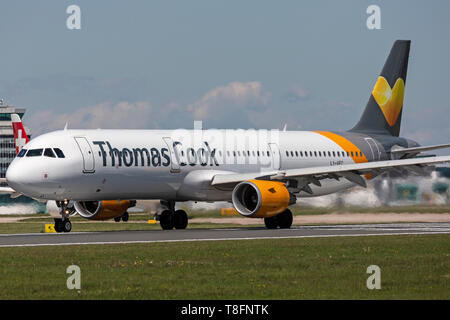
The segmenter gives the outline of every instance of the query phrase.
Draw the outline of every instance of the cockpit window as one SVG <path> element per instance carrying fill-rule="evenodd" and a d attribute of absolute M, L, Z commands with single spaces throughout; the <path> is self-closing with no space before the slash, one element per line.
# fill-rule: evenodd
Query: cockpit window
<path fill-rule="evenodd" d="M 32 157 L 41 156 L 43 151 L 43 149 L 32 149 L 28 150 L 28 151 L 26 155 L 26 157 Z"/>
<path fill-rule="evenodd" d="M 56 157 L 53 151 L 51 150 L 53 149 L 47 148 L 44 151 L 44 156 L 55 158 Z"/>
<path fill-rule="evenodd" d="M 23 157 L 27 151 L 27 149 L 23 149 L 18 153 L 17 157 Z"/>
<path fill-rule="evenodd" d="M 58 157 L 59 158 L 65 158 L 65 156 L 63 152 L 62 153 L 61 149 L 57 148 L 54 148 L 54 150 L 56 154 Z"/>

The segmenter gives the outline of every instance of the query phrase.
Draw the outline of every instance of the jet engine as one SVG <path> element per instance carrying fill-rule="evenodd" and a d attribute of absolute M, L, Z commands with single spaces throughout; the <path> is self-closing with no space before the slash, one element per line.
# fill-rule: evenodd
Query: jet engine
<path fill-rule="evenodd" d="M 274 216 L 282 212 L 291 204 L 295 202 L 295 197 L 291 195 L 283 183 L 274 181 L 258 180 L 250 180 L 239 183 L 234 189 L 232 193 L 232 202 L 237 211 L 243 216 L 255 218 L 266 218 Z"/>
<path fill-rule="evenodd" d="M 114 218 L 122 216 L 129 208 L 135 206 L 136 201 L 132 200 L 104 200 L 100 201 L 77 201 L 73 204 L 78 214 L 84 218 L 92 220 L 105 220 Z"/>

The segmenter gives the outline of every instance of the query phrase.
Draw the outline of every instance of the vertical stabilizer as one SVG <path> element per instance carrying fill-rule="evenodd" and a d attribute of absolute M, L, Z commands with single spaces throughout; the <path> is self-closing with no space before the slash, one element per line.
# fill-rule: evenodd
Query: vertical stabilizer
<path fill-rule="evenodd" d="M 411 40 L 396 40 L 387 59 L 380 75 L 377 80 L 365 109 L 361 118 L 354 128 L 349 131 L 369 133 L 388 134 L 394 136 L 399 136 L 402 113 L 404 94 L 407 71 L 410 46 Z"/>
<path fill-rule="evenodd" d="M 11 114 L 11 118 L 13 131 L 14 139 L 16 150 L 16 154 L 18 154 L 23 147 L 29 140 L 19 115 L 15 114 Z"/>

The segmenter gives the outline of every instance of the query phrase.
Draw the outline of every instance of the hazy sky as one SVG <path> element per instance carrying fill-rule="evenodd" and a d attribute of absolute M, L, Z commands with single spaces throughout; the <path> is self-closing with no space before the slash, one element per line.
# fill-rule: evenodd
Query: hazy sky
<path fill-rule="evenodd" d="M 193 128 L 193 119 L 204 120 L 204 127 L 281 128 L 287 123 L 289 129 L 316 129 L 347 130 L 358 121 L 391 47 L 396 39 L 412 39 L 401 134 L 417 139 L 422 144 L 450 142 L 450 114 L 450 38 L 450 1 L 261 1 L 188 1 L 1 1 L 0 37 L 1 41 L 0 94 L 9 104 L 28 108 L 24 121 L 35 135 L 63 127 L 67 120 L 70 128 Z M 77 4 L 81 10 L 81 30 L 69 30 L 66 25 L 68 5 Z M 369 30 L 366 25 L 368 5 L 377 4 L 381 10 L 381 30 Z"/>

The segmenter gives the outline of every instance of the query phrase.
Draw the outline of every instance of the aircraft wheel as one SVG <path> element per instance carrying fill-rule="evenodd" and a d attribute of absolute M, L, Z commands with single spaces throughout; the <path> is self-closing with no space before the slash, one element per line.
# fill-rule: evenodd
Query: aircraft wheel
<path fill-rule="evenodd" d="M 160 224 L 162 229 L 165 230 L 170 230 L 174 228 L 174 219 L 173 215 L 175 215 L 169 210 L 163 210 L 160 216 Z"/>
<path fill-rule="evenodd" d="M 277 216 L 278 226 L 283 229 L 287 229 L 291 227 L 293 220 L 292 212 L 288 209 L 285 210 L 285 211 L 278 215 Z"/>
<path fill-rule="evenodd" d="M 115 217 L 114 220 L 116 222 L 120 222 L 121 220 L 121 216 L 117 217 Z"/>
<path fill-rule="evenodd" d="M 70 232 L 72 228 L 72 226 L 71 222 L 67 219 L 62 222 L 62 231 L 66 232 Z"/>
<path fill-rule="evenodd" d="M 183 210 L 176 210 L 174 214 L 174 227 L 177 229 L 186 229 L 186 228 L 188 224 L 188 218 L 187 213 Z"/>
<path fill-rule="evenodd" d="M 55 224 L 54 225 L 55 230 L 58 234 L 59 233 L 63 231 L 62 219 L 54 219 Z"/>
<path fill-rule="evenodd" d="M 276 229 L 278 225 L 277 218 L 277 216 L 272 216 L 274 217 L 264 218 L 264 222 L 267 229 Z"/>
<path fill-rule="evenodd" d="M 130 213 L 126 212 L 121 216 L 122 221 L 127 222 L 129 219 L 129 214 Z"/>

